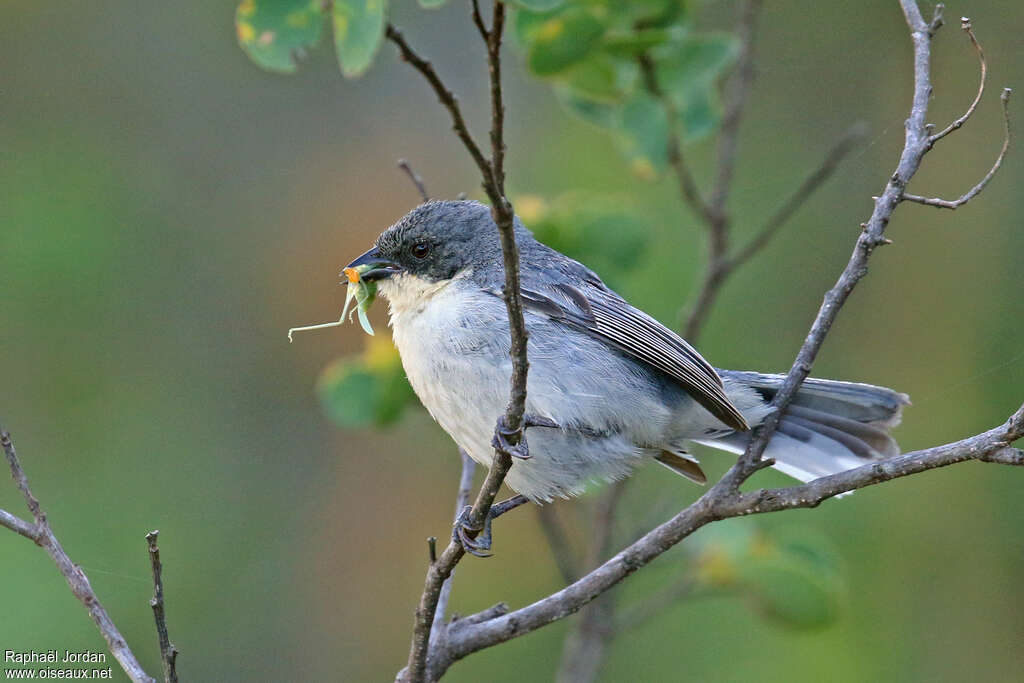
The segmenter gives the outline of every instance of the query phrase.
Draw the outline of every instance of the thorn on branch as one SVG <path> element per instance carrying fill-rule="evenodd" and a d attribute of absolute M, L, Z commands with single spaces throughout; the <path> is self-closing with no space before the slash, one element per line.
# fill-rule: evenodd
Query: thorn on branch
<path fill-rule="evenodd" d="M 937 197 L 931 198 L 913 194 L 903 193 L 901 199 L 925 205 L 954 210 L 965 204 L 976 196 L 984 189 L 1000 168 L 1007 153 L 1011 142 L 1010 116 L 1008 107 L 1010 95 L 1013 91 L 1009 88 L 1004 88 L 1000 98 L 1004 117 L 1004 140 L 1000 152 L 993 165 L 981 181 L 960 197 L 954 200 L 947 200 Z"/>
<path fill-rule="evenodd" d="M 436 544 L 437 539 L 434 535 L 427 538 L 428 548 L 428 554 L 431 565 L 432 564 L 436 563 L 437 559 Z"/>

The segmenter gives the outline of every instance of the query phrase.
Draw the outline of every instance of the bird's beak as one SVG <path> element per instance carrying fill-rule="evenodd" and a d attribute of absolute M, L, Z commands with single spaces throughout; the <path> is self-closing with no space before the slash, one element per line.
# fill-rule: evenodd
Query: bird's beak
<path fill-rule="evenodd" d="M 362 280 L 371 281 L 384 279 L 404 270 L 400 265 L 390 260 L 381 257 L 379 252 L 375 246 L 350 263 L 346 268 L 366 267 L 369 266 L 369 269 L 363 271 L 360 276 Z"/>

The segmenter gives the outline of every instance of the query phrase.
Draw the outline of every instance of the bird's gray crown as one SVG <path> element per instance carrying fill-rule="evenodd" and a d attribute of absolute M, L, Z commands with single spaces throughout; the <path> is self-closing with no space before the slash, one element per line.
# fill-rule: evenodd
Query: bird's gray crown
<path fill-rule="evenodd" d="M 476 201 L 431 201 L 417 207 L 381 234 L 376 241 L 376 247 L 381 256 L 399 264 L 409 273 L 431 281 L 448 280 L 468 268 L 478 273 L 500 267 L 502 260 L 497 228 L 492 218 L 490 208 Z M 532 234 L 516 219 L 516 238 L 522 249 L 524 243 L 533 243 Z"/>

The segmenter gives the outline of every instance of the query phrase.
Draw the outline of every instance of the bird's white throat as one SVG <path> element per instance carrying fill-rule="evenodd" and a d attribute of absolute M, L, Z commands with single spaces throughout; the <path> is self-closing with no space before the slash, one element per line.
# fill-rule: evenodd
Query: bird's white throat
<path fill-rule="evenodd" d="M 415 317 L 420 313 L 437 297 L 449 287 L 452 283 L 468 274 L 461 274 L 455 278 L 437 281 L 430 281 L 415 275 L 407 273 L 398 273 L 379 282 L 379 292 L 388 300 L 390 317 L 390 323 L 393 327 L 404 318 Z"/>

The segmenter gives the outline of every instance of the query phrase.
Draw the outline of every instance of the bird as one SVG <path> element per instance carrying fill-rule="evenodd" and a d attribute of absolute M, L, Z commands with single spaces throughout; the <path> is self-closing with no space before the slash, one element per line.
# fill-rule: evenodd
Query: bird
<path fill-rule="evenodd" d="M 708 480 L 690 446 L 695 443 L 733 453 L 743 453 L 754 428 L 775 410 L 769 403 L 782 386 L 784 375 L 716 369 L 680 336 L 612 291 L 591 269 L 537 240 L 516 216 L 512 227 L 520 255 L 520 278 L 529 365 L 525 410 L 527 457 L 515 458 L 504 482 L 525 500 L 540 504 L 581 494 L 590 484 L 623 479 L 644 463 L 652 461 L 702 485 Z M 503 296 L 504 268 L 498 230 L 488 206 L 471 200 L 432 200 L 418 206 L 380 234 L 372 248 L 351 262 L 388 302 L 391 334 L 410 385 L 431 416 L 473 460 L 488 468 L 495 453 L 491 437 L 508 401 L 512 368 L 508 315 Z M 867 384 L 811 378 L 802 383 L 763 454 L 777 470 L 805 482 L 900 453 L 889 431 L 899 423 L 907 395 L 886 388 Z"/>

